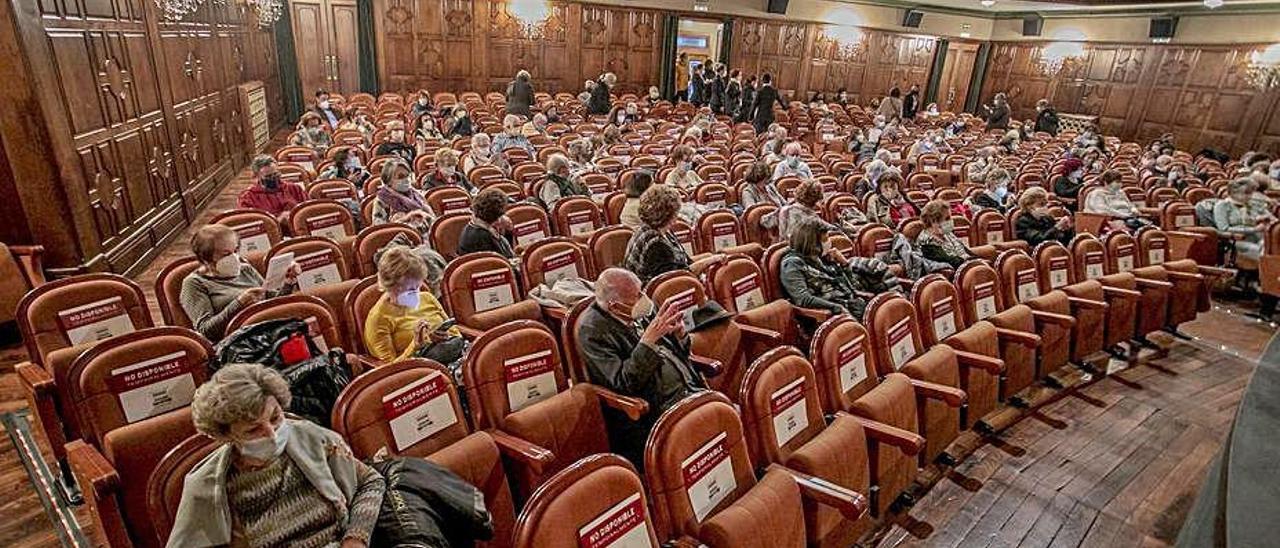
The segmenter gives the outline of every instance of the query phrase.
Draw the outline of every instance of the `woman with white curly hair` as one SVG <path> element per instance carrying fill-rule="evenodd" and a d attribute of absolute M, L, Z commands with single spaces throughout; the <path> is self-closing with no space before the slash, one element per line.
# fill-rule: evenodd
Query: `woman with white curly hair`
<path fill-rule="evenodd" d="M 336 433 L 307 421 L 285 416 L 291 397 L 287 383 L 278 372 L 258 364 L 230 364 L 221 369 L 196 390 L 190 411 L 197 432 L 224 443 L 195 466 L 186 476 L 174 527 L 166 545 L 170 547 L 211 546 L 272 546 L 366 548 L 376 523 L 386 486 L 378 472 L 354 457 L 346 443 Z"/>

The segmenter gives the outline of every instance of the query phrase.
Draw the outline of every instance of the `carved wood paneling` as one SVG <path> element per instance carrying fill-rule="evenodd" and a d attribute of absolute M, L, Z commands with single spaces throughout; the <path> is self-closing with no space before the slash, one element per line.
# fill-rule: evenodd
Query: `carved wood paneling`
<path fill-rule="evenodd" d="M 992 49 L 982 93 L 983 102 L 999 91 L 1007 92 L 1016 117 L 1033 117 L 1035 100 L 1049 98 L 1060 112 L 1080 113 L 1098 116 L 1104 133 L 1144 143 L 1166 132 L 1173 133 L 1180 148 L 1195 152 L 1207 146 L 1235 154 L 1254 148 L 1274 151 L 1280 147 L 1280 129 L 1275 112 L 1278 92 L 1263 93 L 1250 86 L 1245 77 L 1245 64 L 1250 53 L 1263 45 L 1230 45 L 1086 44 L 1084 58 L 1066 64 L 1059 72 L 1048 74 L 1039 65 L 1041 43 L 996 43 Z"/>

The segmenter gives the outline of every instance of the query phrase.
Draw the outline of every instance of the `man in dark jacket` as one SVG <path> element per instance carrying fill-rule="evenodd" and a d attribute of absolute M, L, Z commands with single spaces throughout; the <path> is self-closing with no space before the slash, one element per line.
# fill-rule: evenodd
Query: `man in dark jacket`
<path fill-rule="evenodd" d="M 1035 126 L 1035 131 L 1040 132 L 1045 132 L 1050 134 L 1056 136 L 1059 130 L 1059 119 L 1055 109 L 1049 103 L 1047 99 L 1039 99 L 1036 106 L 1037 116 Z"/>
<path fill-rule="evenodd" d="M 909 120 L 914 118 L 919 108 L 919 85 L 913 84 L 903 100 L 902 114 L 903 120 Z"/>
<path fill-rule="evenodd" d="M 589 114 L 607 115 L 610 110 L 610 96 L 611 88 L 616 84 L 616 76 L 612 73 L 605 73 L 599 78 L 595 87 L 591 90 L 588 104 Z"/>
<path fill-rule="evenodd" d="M 742 90 L 740 70 L 735 69 L 730 72 L 726 87 L 725 96 L 725 104 L 724 109 L 726 113 L 732 117 L 736 117 L 742 108 Z"/>
<path fill-rule="evenodd" d="M 785 109 L 787 105 L 782 100 L 777 90 L 772 84 L 772 77 L 768 72 L 760 76 L 761 84 L 755 95 L 750 111 L 753 125 L 757 134 L 763 133 L 774 121 L 773 107 L 775 103 Z"/>
<path fill-rule="evenodd" d="M 520 70 L 513 81 L 509 83 L 506 95 L 506 110 L 508 114 L 515 114 L 527 117 L 531 115 L 530 108 L 534 100 L 534 94 L 530 80 L 530 74 L 524 70 Z"/>
<path fill-rule="evenodd" d="M 751 115 L 750 109 L 752 108 L 756 92 L 756 77 L 753 75 L 746 78 L 742 86 L 742 93 L 738 110 L 734 119 L 735 123 L 745 122 L 750 119 Z"/>
<path fill-rule="evenodd" d="M 987 110 L 986 122 L 987 124 L 987 129 L 1007 129 L 1010 117 L 1010 110 L 1004 93 L 998 93 L 993 98 L 992 105 L 983 107 Z"/>
<path fill-rule="evenodd" d="M 726 83 L 725 73 L 723 65 L 717 65 L 713 71 L 713 75 L 711 81 L 709 103 L 712 110 L 715 114 L 723 114 L 725 101 Z"/>
<path fill-rule="evenodd" d="M 327 91 L 320 89 L 315 92 L 315 104 L 313 111 L 320 116 L 322 120 L 329 126 L 331 130 L 336 130 L 341 122 L 342 114 L 339 108 L 331 104 L 330 97 Z"/>
<path fill-rule="evenodd" d="M 706 388 L 704 379 L 690 364 L 687 336 L 683 331 L 683 313 L 668 300 L 655 316 L 653 302 L 643 293 L 640 281 L 632 272 L 618 268 L 610 268 L 601 273 L 595 287 L 595 301 L 582 316 L 577 334 L 581 359 L 586 363 L 590 382 L 622 395 L 641 398 L 649 405 L 648 412 L 636 422 L 611 409 L 605 409 L 612 450 L 625 457 L 639 468 L 643 466 L 643 449 L 650 430 L 665 410 L 688 395 Z"/>
<path fill-rule="evenodd" d="M 705 104 L 704 97 L 707 84 L 703 77 L 704 73 L 701 66 L 691 68 L 691 85 L 689 102 L 699 109 Z"/>

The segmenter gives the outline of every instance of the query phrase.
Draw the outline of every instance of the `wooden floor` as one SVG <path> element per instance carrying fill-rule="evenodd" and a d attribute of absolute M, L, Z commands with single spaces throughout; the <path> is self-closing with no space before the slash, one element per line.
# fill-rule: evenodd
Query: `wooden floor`
<path fill-rule="evenodd" d="M 1244 317 L 1239 306 L 1223 305 L 1182 328 L 1198 340 L 1175 343 L 1169 356 L 1095 383 L 1081 390 L 1082 397 L 1069 397 L 1045 407 L 1039 415 L 1024 420 L 1002 433 L 1003 447 L 983 445 L 956 469 L 964 477 L 939 481 L 911 510 L 916 536 L 897 526 L 879 541 L 879 546 L 1161 546 L 1174 542 L 1208 466 L 1220 448 L 1252 369 L 1276 328 Z M 9 438 L 0 436 L 0 547 L 46 547 L 59 542 Z M 13 341 L 0 347 L 0 414 L 26 406 L 12 368 L 26 353 Z M 177 238 L 151 267 L 136 277 L 148 293 L 157 322 L 160 318 L 151 289 L 155 274 L 167 261 L 186 254 L 187 232 Z M 198 219 L 200 225 L 215 213 L 234 206 L 235 194 L 249 182 L 244 173 L 221 193 Z M 97 538 L 83 509 L 76 516 L 89 538 Z"/>

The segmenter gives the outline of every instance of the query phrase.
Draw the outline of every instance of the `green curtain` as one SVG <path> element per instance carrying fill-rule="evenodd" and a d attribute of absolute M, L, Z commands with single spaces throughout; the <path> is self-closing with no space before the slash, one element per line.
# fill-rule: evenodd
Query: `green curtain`
<path fill-rule="evenodd" d="M 281 15 L 274 25 L 274 32 L 276 43 L 277 66 L 279 73 L 282 95 L 288 120 L 290 125 L 300 117 L 304 106 L 293 35 L 290 11 L 287 6 L 281 10 Z"/>
<path fill-rule="evenodd" d="M 373 6 L 373 0 L 358 0 L 357 5 L 358 10 L 359 60 L 359 72 L 360 90 L 377 96 L 380 91 L 377 71 Z"/>
<path fill-rule="evenodd" d="M 730 51 L 733 38 L 733 19 L 724 19 L 722 26 L 723 31 L 720 42 L 720 48 L 718 61 L 728 67 L 730 64 Z"/>
<path fill-rule="evenodd" d="M 942 38 L 935 41 L 935 53 L 925 95 L 922 101 L 923 105 L 917 105 L 920 107 L 937 101 L 938 89 L 945 66 L 945 60 L 949 43 L 948 39 Z"/>
<path fill-rule="evenodd" d="M 663 14 L 663 28 L 659 82 L 660 91 L 663 97 L 674 99 L 675 94 L 678 90 L 674 90 L 675 84 L 676 39 L 678 32 L 678 16 L 671 14 Z"/>
<path fill-rule="evenodd" d="M 969 87 L 969 91 L 966 100 L 965 111 L 972 113 L 976 112 L 982 100 L 980 96 L 982 88 L 986 75 L 987 63 L 991 53 L 991 43 L 985 42 L 980 45 L 976 56 L 973 75 Z"/>

